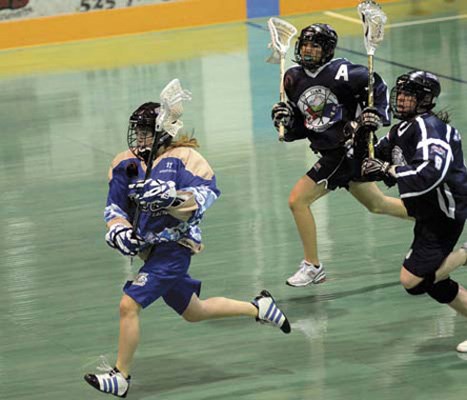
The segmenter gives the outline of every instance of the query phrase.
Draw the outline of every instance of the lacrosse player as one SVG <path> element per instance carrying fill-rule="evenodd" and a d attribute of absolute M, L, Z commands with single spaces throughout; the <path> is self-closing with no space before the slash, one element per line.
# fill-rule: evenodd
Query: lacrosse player
<path fill-rule="evenodd" d="M 284 86 L 288 101 L 276 103 L 273 107 L 271 116 L 277 130 L 282 124 L 285 130 L 284 139 L 287 142 L 308 138 L 312 150 L 320 155 L 319 159 L 309 171 L 294 186 L 289 197 L 289 203 L 304 249 L 304 259 L 300 264 L 297 272 L 285 281 L 288 285 L 298 287 L 323 282 L 326 276 L 324 268 L 318 257 L 316 225 L 309 206 L 316 200 L 337 188 L 345 188 L 371 212 L 407 218 L 407 213 L 400 199 L 385 196 L 378 188 L 374 182 L 361 182 L 360 168 L 361 162 L 366 155 L 365 151 L 354 151 L 349 145 L 352 141 L 346 133 L 352 129 L 345 129 L 362 113 L 370 117 L 363 119 L 365 126 L 361 128 L 374 131 L 382 125 L 390 125 L 387 87 L 379 75 L 375 74 L 374 95 L 374 108 L 365 108 L 368 97 L 368 69 L 361 65 L 354 64 L 343 58 L 333 58 L 338 39 L 337 33 L 330 25 L 317 23 L 304 28 L 295 44 L 295 61 L 298 65 L 289 68 L 284 75 Z M 366 143 L 356 149 L 366 148 Z"/>
<path fill-rule="evenodd" d="M 199 298 L 201 282 L 191 277 L 188 273 L 191 257 L 202 250 L 201 233 L 198 225 L 206 211 L 220 195 L 214 173 L 207 161 L 194 149 L 198 147 L 196 139 L 183 136 L 176 140 L 164 131 L 157 146 L 157 153 L 149 179 L 144 180 L 146 165 L 155 137 L 156 119 L 161 111 L 160 103 L 144 103 L 132 114 L 129 121 L 128 138 L 129 150 L 117 155 L 113 161 L 109 173 L 109 189 L 105 217 L 108 229 L 105 239 L 108 245 L 125 256 L 139 256 L 145 261 L 136 278 L 125 284 L 120 304 L 120 334 L 116 366 L 101 374 L 88 374 L 83 378 L 99 391 L 126 398 L 130 384 L 130 368 L 139 340 L 139 312 L 161 297 L 165 302 L 187 321 L 194 322 L 221 317 L 250 316 L 261 322 L 280 328 L 285 333 L 289 333 L 291 329 L 287 318 L 276 305 L 270 293 L 264 290 L 251 303 L 220 297 L 203 300 Z M 136 231 L 131 227 L 137 207 L 141 207 L 141 215 Z"/>
<path fill-rule="evenodd" d="M 412 71 L 398 77 L 390 98 L 391 108 L 395 117 L 402 121 L 391 128 L 388 134 L 380 140 L 375 148 L 375 158 L 366 158 L 362 165 L 362 174 L 373 180 L 383 180 L 388 185 L 397 185 L 402 199 L 409 215 L 415 218 L 414 238 L 400 272 L 400 281 L 410 295 L 420 295 L 426 293 L 439 303 L 446 304 L 467 317 L 467 290 L 449 277 L 449 273 L 462 265 L 467 265 L 467 242 L 457 252 L 453 250 L 462 233 L 467 215 L 467 169 L 464 163 L 460 134 L 457 129 L 448 124 L 449 116 L 445 113 L 435 114 L 432 110 L 441 91 L 439 80 L 434 74 L 424 71 Z M 458 346 L 458 351 L 467 352 L 467 340 Z"/>

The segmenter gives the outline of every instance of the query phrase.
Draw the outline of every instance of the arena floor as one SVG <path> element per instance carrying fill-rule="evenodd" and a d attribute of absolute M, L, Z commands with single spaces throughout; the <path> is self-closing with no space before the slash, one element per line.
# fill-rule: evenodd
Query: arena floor
<path fill-rule="evenodd" d="M 309 169 L 315 159 L 305 142 L 280 144 L 270 121 L 270 107 L 278 98 L 278 67 L 265 63 L 269 38 L 265 18 L 250 22 L 0 52 L 0 181 L 1 215 L 0 320 L 0 398 L 30 400 L 104 399 L 83 381 L 83 373 L 95 370 L 100 354 L 115 362 L 118 334 L 118 308 L 122 284 L 132 272 L 129 261 L 105 245 L 103 216 L 107 187 L 107 171 L 114 154 L 125 149 L 128 116 L 143 102 L 157 99 L 166 82 L 177 77 L 193 94 L 193 101 L 185 105 L 185 127 L 199 139 L 201 150 L 216 172 L 222 195 L 202 224 L 206 251 L 192 259 L 191 275 L 203 281 L 202 297 L 221 296 L 250 300 L 263 288 L 270 290 L 291 321 L 293 332 L 288 336 L 244 318 L 189 324 L 159 301 L 142 313 L 142 340 L 135 359 L 130 399 L 160 400 L 396 400 L 459 399 L 465 397 L 467 361 L 454 351 L 458 342 L 467 339 L 467 320 L 428 298 L 410 298 L 398 284 L 399 268 L 412 239 L 412 223 L 370 214 L 343 190 L 328 195 L 313 206 L 318 225 L 320 254 L 328 275 L 327 283 L 296 289 L 283 284 L 302 259 L 302 250 L 287 203 L 288 194 L 297 179 Z M 384 4 L 389 20 L 384 42 L 376 52 L 375 68 L 391 87 L 399 74 L 412 69 L 428 69 L 441 76 L 440 108 L 452 112 L 452 124 L 464 134 L 464 152 L 467 121 L 467 5 L 466 1 L 418 0 Z M 366 64 L 361 28 L 355 8 L 286 18 L 299 28 L 314 22 L 331 23 L 341 35 L 336 55 Z M 454 278 L 467 286 L 467 271 L 456 271 Z"/>

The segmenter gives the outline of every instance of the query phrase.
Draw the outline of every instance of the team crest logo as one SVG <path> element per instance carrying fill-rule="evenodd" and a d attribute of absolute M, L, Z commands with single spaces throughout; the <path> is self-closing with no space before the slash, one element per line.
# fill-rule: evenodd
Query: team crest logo
<path fill-rule="evenodd" d="M 25 7 L 29 2 L 29 0 L 0 0 L 0 10 L 7 9 L 9 9 L 13 10 Z"/>
<path fill-rule="evenodd" d="M 392 149 L 391 158 L 392 158 L 392 162 L 394 165 L 398 165 L 403 166 L 407 165 L 407 163 L 403 154 L 403 153 L 402 149 L 398 146 L 397 145 Z"/>
<path fill-rule="evenodd" d="M 135 278 L 133 281 L 132 285 L 138 286 L 142 286 L 141 287 L 145 286 L 148 280 L 148 273 L 139 273 Z"/>
<path fill-rule="evenodd" d="M 337 98 L 328 88 L 321 86 L 314 86 L 305 91 L 300 97 L 297 105 L 305 118 L 305 124 L 306 128 L 316 132 L 322 132 L 326 130 L 331 126 L 342 119 L 342 107 L 338 102 Z"/>

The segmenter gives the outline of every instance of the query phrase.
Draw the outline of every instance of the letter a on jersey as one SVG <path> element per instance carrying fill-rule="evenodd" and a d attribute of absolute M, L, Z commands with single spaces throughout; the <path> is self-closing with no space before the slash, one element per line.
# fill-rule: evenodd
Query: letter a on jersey
<path fill-rule="evenodd" d="M 348 81 L 348 73 L 347 64 L 346 66 L 345 64 L 340 66 L 338 72 L 336 73 L 335 80 L 339 80 L 343 77 L 344 81 Z"/>

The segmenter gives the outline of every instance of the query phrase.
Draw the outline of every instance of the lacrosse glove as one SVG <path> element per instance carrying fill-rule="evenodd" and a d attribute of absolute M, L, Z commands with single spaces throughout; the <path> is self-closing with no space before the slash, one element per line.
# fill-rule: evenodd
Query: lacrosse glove
<path fill-rule="evenodd" d="M 122 254 L 126 256 L 136 256 L 143 246 L 144 242 L 142 238 L 138 236 L 134 233 L 133 229 L 123 224 L 117 223 L 108 228 L 110 229 L 105 236 L 105 239 L 108 245 L 113 248 L 118 250 Z"/>
<path fill-rule="evenodd" d="M 134 199 L 143 207 L 147 207 L 152 211 L 156 211 L 160 209 L 170 207 L 175 201 L 177 197 L 176 187 L 174 181 L 165 181 L 157 179 L 149 179 L 145 181 L 139 181 L 134 184 L 129 185 L 129 189 L 135 189 Z"/>
<path fill-rule="evenodd" d="M 395 173 L 394 166 L 387 162 L 380 160 L 376 158 L 365 158 L 362 164 L 361 170 L 362 176 L 366 176 L 369 180 L 374 181 L 388 181 L 395 180 Z"/>
<path fill-rule="evenodd" d="M 273 105 L 271 112 L 271 117 L 273 121 L 275 127 L 278 132 L 281 125 L 284 127 L 284 131 L 287 132 L 293 126 L 294 120 L 294 110 L 291 103 L 287 101 L 288 102 L 279 102 Z"/>
<path fill-rule="evenodd" d="M 357 128 L 357 132 L 360 130 L 367 132 L 374 132 L 378 130 L 382 125 L 382 121 L 380 116 L 376 108 L 372 107 L 368 107 L 363 109 L 362 113 L 358 116 L 357 121 L 358 125 Z"/>

